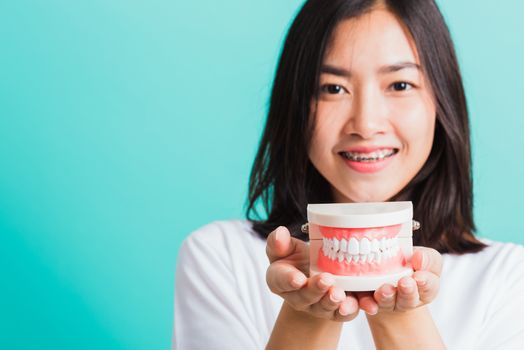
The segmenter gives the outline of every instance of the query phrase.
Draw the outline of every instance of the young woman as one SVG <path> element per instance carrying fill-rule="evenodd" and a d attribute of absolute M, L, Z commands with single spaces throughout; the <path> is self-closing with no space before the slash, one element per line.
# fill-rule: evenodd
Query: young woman
<path fill-rule="evenodd" d="M 182 349 L 514 349 L 524 349 L 524 323 L 519 320 L 524 311 L 524 247 L 475 238 L 472 211 L 472 188 L 468 116 L 462 82 L 449 32 L 434 0 L 401 0 L 379 1 L 355 0 L 310 0 L 303 5 L 288 33 L 275 77 L 268 119 L 251 175 L 248 213 L 254 214 L 257 203 L 263 203 L 268 219 L 213 223 L 193 233 L 184 243 L 179 254 L 176 285 L 174 349 Z M 414 234 L 413 276 L 400 279 L 398 286 L 384 285 L 374 292 L 346 293 L 333 285 L 332 275 L 325 273 L 310 278 L 307 238 L 298 228 L 306 221 L 307 203 L 391 201 L 410 200 L 414 203 L 414 218 L 421 222 L 422 228 Z"/>

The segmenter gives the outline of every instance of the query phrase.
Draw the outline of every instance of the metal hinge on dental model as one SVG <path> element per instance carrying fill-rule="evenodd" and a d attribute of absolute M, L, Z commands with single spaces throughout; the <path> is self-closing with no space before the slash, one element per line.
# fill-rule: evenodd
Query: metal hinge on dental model
<path fill-rule="evenodd" d="M 412 220 L 412 230 L 415 231 L 419 230 L 421 225 L 420 224 L 418 221 L 414 220 Z M 301 226 L 301 231 L 306 234 L 309 234 L 309 225 L 310 224 L 306 223 L 302 225 Z"/>

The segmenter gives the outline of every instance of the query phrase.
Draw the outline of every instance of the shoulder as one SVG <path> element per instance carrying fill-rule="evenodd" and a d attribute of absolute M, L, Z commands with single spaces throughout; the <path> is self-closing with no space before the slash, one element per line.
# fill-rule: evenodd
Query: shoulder
<path fill-rule="evenodd" d="M 478 253 L 472 253 L 459 255 L 449 254 L 444 254 L 444 260 L 454 264 L 472 264 L 480 266 L 489 266 L 492 270 L 493 268 L 506 270 L 511 269 L 524 262 L 524 246 L 519 244 L 500 242 L 488 239 L 482 238 L 481 241 L 488 246 Z M 518 269 L 524 269 L 524 263 L 521 268 L 520 265 Z"/>
<path fill-rule="evenodd" d="M 486 267 L 486 273 L 495 280 L 499 280 L 509 287 L 512 285 L 507 284 L 519 279 L 521 286 L 524 286 L 523 281 L 524 283 L 524 246 L 519 244 L 499 242 L 486 239 L 481 240 L 489 246 L 485 250 L 479 253 L 483 260 Z"/>
<path fill-rule="evenodd" d="M 222 247 L 240 245 L 238 244 L 266 243 L 252 230 L 252 226 L 250 222 L 246 220 L 231 220 L 227 221 L 215 221 L 199 228 L 191 233 L 183 242 L 183 247 L 187 246 L 204 245 L 210 248 L 215 247 Z"/>
<path fill-rule="evenodd" d="M 524 292 L 524 246 L 519 244 L 499 242 L 487 239 L 480 240 L 488 246 L 479 252 L 459 255 L 449 254 L 444 254 L 443 261 L 442 281 L 449 285 L 469 285 L 480 296 L 486 297 L 486 300 L 492 298 L 496 295 L 508 295 L 514 293 L 515 291 Z M 503 290 L 496 287 L 503 285 Z M 448 288 L 443 285 L 444 289 Z"/>
<path fill-rule="evenodd" d="M 252 230 L 252 226 L 250 222 L 246 220 L 231 220 L 229 221 L 217 221 L 206 225 L 194 231 L 185 239 L 180 247 L 178 261 L 179 263 L 189 259 L 190 260 L 221 262 L 229 266 L 238 260 L 248 256 L 265 256 L 265 241 L 261 238 Z"/>

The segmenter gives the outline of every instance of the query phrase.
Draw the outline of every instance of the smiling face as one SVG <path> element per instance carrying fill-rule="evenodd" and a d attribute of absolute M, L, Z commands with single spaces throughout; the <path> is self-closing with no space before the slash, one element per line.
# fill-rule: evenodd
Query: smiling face
<path fill-rule="evenodd" d="M 312 111 L 315 122 L 309 153 L 310 161 L 331 185 L 335 202 L 357 202 L 386 201 L 402 190 L 423 166 L 431 151 L 436 119 L 436 110 L 430 86 L 423 74 L 413 40 L 400 22 L 389 12 L 383 9 L 376 9 L 360 17 L 343 21 L 336 27 L 326 51 L 321 69 L 318 100 L 312 101 Z"/>

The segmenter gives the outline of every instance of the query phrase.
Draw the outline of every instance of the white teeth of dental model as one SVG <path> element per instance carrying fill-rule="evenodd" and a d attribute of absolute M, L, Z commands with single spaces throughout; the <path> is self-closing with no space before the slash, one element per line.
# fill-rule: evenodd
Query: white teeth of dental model
<path fill-rule="evenodd" d="M 386 238 L 382 238 L 380 241 L 380 250 L 385 251 L 386 249 Z"/>
<path fill-rule="evenodd" d="M 391 238 L 371 239 L 371 240 L 365 237 L 359 240 L 354 237 L 350 238 L 348 242 L 346 238 L 339 240 L 336 238 L 328 238 L 324 237 L 322 240 L 322 251 L 324 255 L 330 259 L 341 263 L 345 260 L 348 263 L 373 263 L 371 262 L 379 263 L 383 260 L 397 256 L 400 251 L 399 242 L 397 237 Z"/>
<path fill-rule="evenodd" d="M 340 243 L 339 240 L 335 239 L 333 239 L 333 249 L 334 251 L 338 251 L 340 247 Z"/>
<path fill-rule="evenodd" d="M 362 254 L 366 255 L 370 253 L 371 249 L 370 241 L 366 238 L 363 238 L 360 243 L 360 254 Z"/>
<path fill-rule="evenodd" d="M 348 248 L 348 243 L 346 239 L 342 239 L 340 242 L 340 251 L 344 252 L 345 253 L 349 250 L 347 250 Z"/>
<path fill-rule="evenodd" d="M 352 238 L 349 241 L 349 243 L 348 252 L 353 255 L 358 255 L 359 253 L 359 244 L 357 240 L 358 239 Z"/>
<path fill-rule="evenodd" d="M 380 244 L 378 240 L 377 239 L 373 239 L 372 241 L 372 245 L 371 250 L 373 252 L 378 252 L 380 249 Z"/>

